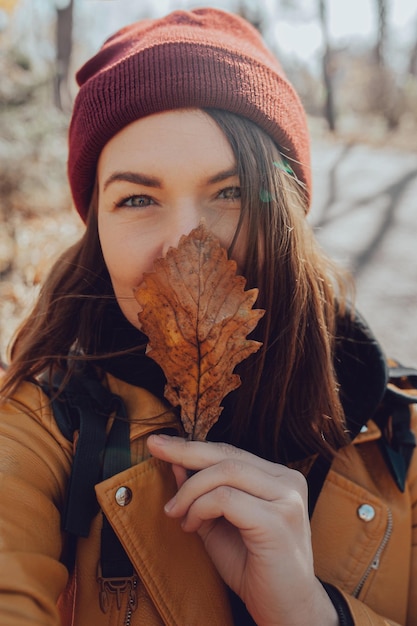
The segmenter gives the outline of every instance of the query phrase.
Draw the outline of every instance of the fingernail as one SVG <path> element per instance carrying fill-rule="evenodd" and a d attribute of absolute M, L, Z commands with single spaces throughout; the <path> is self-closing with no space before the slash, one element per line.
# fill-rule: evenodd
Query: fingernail
<path fill-rule="evenodd" d="M 163 445 L 168 442 L 171 441 L 172 437 L 168 435 L 164 434 L 155 434 L 151 435 L 153 442 L 158 445 Z"/>
<path fill-rule="evenodd" d="M 164 507 L 165 512 L 168 513 L 173 509 L 176 504 L 176 501 L 177 499 L 175 495 L 171 500 L 166 503 Z"/>

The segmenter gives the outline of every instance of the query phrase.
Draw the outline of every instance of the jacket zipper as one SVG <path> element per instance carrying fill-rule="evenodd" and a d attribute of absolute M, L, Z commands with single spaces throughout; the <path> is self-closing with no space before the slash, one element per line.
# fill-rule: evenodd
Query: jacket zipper
<path fill-rule="evenodd" d="M 127 604 L 126 616 L 125 617 L 124 626 L 131 626 L 131 620 L 133 612 L 137 607 L 137 583 L 138 581 L 136 575 L 133 580 L 133 584 L 132 586 L 131 593 L 128 595 Z"/>
<path fill-rule="evenodd" d="M 393 527 L 393 519 L 391 510 L 387 508 L 387 518 L 388 516 L 387 524 L 384 535 L 380 544 L 376 552 L 372 561 L 365 572 L 362 578 L 356 587 L 353 593 L 353 597 L 358 597 L 366 581 L 373 570 L 378 570 L 380 564 L 380 560 L 382 555 L 391 536 Z"/>

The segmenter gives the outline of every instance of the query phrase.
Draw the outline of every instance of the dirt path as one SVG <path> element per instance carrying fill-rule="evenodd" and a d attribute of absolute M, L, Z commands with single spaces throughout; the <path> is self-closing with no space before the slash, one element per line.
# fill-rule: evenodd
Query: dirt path
<path fill-rule="evenodd" d="M 310 218 L 320 242 L 330 255 L 351 270 L 356 280 L 357 292 L 357 306 L 368 321 L 387 353 L 405 364 L 417 366 L 417 154 L 370 148 L 362 145 L 342 145 L 315 142 L 313 148 L 314 201 Z"/>

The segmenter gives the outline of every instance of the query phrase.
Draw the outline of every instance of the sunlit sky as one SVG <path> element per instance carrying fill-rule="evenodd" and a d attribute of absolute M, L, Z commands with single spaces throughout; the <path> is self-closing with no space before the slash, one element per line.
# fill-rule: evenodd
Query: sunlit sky
<path fill-rule="evenodd" d="M 335 42 L 340 42 L 347 39 L 372 39 L 376 36 L 375 0 L 328 0 L 328 23 L 330 38 Z M 303 24 L 285 21 L 276 23 L 275 31 L 281 47 L 290 53 L 307 59 L 321 47 L 321 33 L 317 21 Z M 387 0 L 390 7 L 388 16 L 390 28 L 395 36 L 404 43 L 408 41 L 414 41 L 417 37 L 417 0 Z"/>
<path fill-rule="evenodd" d="M 239 4 L 239 0 L 141 0 L 75 0 L 75 17 L 74 38 L 80 50 L 80 59 L 81 63 L 96 50 L 107 37 L 120 27 L 150 12 L 154 16 L 162 15 L 176 8 L 190 8 L 194 6 L 215 6 L 233 11 Z M 315 58 L 322 47 L 322 34 L 316 17 L 318 0 L 298 0 L 293 2 L 301 9 L 291 13 L 282 11 L 279 0 L 246 0 L 246 5 L 262 9 L 265 24 L 270 25 L 265 34 L 266 38 L 286 54 L 306 60 Z M 332 41 L 338 44 L 349 41 L 374 41 L 376 36 L 376 0 L 327 0 L 329 34 Z M 407 46 L 417 38 L 417 0 L 387 0 L 389 31 L 391 43 L 396 50 Z M 27 22 L 32 28 L 23 29 L 39 52 L 43 43 L 38 30 L 32 26 L 42 23 L 42 17 L 48 14 L 52 15 L 55 7 L 67 4 L 69 0 L 0 0 L 0 8 L 14 2 L 21 10 L 15 12 L 15 17 L 9 18 L 10 22 L 20 20 Z M 3 25 L 0 18 L 0 30 Z"/>
<path fill-rule="evenodd" d="M 322 33 L 317 18 L 318 0 L 299 0 L 295 2 L 302 10 L 286 13 L 279 9 L 279 0 L 246 0 L 246 6 L 262 7 L 264 23 L 271 25 L 265 34 L 268 43 L 290 56 L 308 61 L 313 65 L 317 64 L 322 44 Z M 341 44 L 345 41 L 375 41 L 377 24 L 376 13 L 377 0 L 327 0 L 329 36 L 334 43 Z M 101 23 L 91 34 L 90 44 L 94 44 L 94 50 L 100 45 L 104 37 L 110 34 L 120 26 L 136 18 L 139 8 L 147 4 L 144 0 L 75 0 L 79 7 L 80 14 Z M 417 0 L 387 0 L 389 29 L 394 49 L 400 48 L 417 39 Z M 195 6 L 212 6 L 232 10 L 238 6 L 239 0 L 198 1 L 184 0 L 149 0 L 148 4 L 152 8 L 153 16 L 162 15 L 176 8 L 189 8 Z M 401 62 L 393 51 L 392 60 L 394 66 Z"/>
<path fill-rule="evenodd" d="M 372 36 L 375 29 L 375 22 L 376 0 L 327 0 L 329 23 L 329 31 L 333 39 L 339 39 L 352 36 L 365 37 Z M 111 31 L 116 23 L 123 23 L 138 11 L 140 6 L 147 5 L 141 0 L 74 0 L 81 11 L 89 13 L 98 17 L 99 12 L 108 17 L 108 25 Z M 315 32 L 316 25 L 312 23 L 301 24 L 296 22 L 289 14 L 280 27 L 280 31 L 286 43 L 287 48 L 298 52 L 302 55 L 309 53 L 317 36 Z M 396 31 L 414 31 L 414 36 L 417 36 L 417 0 L 387 0 L 389 22 Z M 193 2 L 186 0 L 154 0 L 149 3 L 155 15 L 160 15 L 176 8 L 185 8 L 208 5 L 232 10 L 239 3 L 235 0 L 227 0 L 200 2 Z M 272 0 L 256 1 L 252 0 L 253 5 L 263 6 L 266 13 L 278 15 L 279 2 Z M 313 15 L 318 0 L 299 0 L 297 4 L 303 7 L 306 17 Z M 65 4 L 65 0 L 60 1 Z"/>

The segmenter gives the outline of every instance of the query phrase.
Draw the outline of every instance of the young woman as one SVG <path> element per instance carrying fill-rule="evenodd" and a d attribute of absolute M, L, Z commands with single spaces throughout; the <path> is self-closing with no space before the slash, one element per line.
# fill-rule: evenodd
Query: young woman
<path fill-rule="evenodd" d="M 266 49 L 257 32 L 241 18 L 213 9 L 197 9 L 131 25 L 113 36 L 78 73 L 79 90 L 69 133 L 69 178 L 76 208 L 87 224 L 84 236 L 53 267 L 35 307 L 13 341 L 9 368 L 3 379 L 1 417 L 0 621 L 5 624 L 218 626 L 256 624 L 260 626 L 412 625 L 417 624 L 416 485 L 417 461 L 413 453 L 416 418 L 410 412 L 412 373 L 398 369 L 401 390 L 388 382 L 388 367 L 380 348 L 363 321 L 347 305 L 345 280 L 317 247 L 305 219 L 311 191 L 307 128 L 301 104 L 274 57 Z M 156 260 L 203 220 L 235 261 L 248 286 L 260 289 L 257 305 L 266 312 L 252 336 L 263 343 L 261 350 L 237 367 L 243 385 L 225 398 L 223 414 L 204 442 L 185 441 L 177 411 L 164 400 L 164 373 L 147 355 L 134 292 Z"/>

